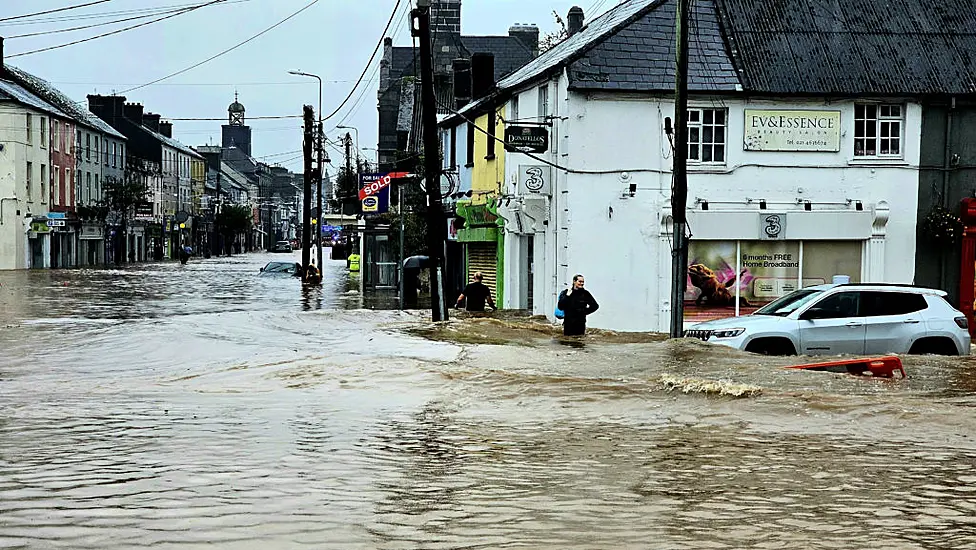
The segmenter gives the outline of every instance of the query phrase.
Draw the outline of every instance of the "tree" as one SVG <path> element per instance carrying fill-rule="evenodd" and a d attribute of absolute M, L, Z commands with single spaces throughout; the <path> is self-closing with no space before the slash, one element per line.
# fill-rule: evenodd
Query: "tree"
<path fill-rule="evenodd" d="M 553 11 L 554 18 L 558 27 L 555 31 L 546 34 L 540 39 L 539 46 L 540 53 L 543 53 L 551 49 L 563 41 L 568 37 L 568 31 L 565 22 L 557 12 Z"/>
<path fill-rule="evenodd" d="M 127 260 L 127 223 L 136 206 L 147 201 L 148 193 L 147 180 L 155 171 L 140 159 L 128 157 L 124 178 L 107 177 L 104 181 L 104 205 L 112 212 L 116 213 L 120 220 L 120 231 L 116 233 L 115 258 L 115 263 L 119 265 Z"/>

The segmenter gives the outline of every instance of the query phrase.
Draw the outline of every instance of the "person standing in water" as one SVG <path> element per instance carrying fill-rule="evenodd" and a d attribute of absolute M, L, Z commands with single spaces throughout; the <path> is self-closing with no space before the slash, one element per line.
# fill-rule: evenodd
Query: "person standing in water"
<path fill-rule="evenodd" d="M 599 305 L 592 296 L 584 287 L 585 281 L 582 275 L 578 274 L 573 277 L 572 287 L 559 294 L 558 306 L 564 313 L 564 321 L 563 328 L 565 336 L 576 336 L 585 334 L 586 328 L 586 317 L 599 309 Z"/>

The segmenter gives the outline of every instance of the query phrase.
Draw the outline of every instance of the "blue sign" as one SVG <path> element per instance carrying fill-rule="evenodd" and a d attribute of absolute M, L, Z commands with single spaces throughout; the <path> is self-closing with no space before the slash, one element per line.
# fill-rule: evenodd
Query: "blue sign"
<path fill-rule="evenodd" d="M 65 219 L 66 217 L 65 213 L 61 212 L 50 212 L 45 216 L 49 219 Z"/>
<path fill-rule="evenodd" d="M 375 215 L 381 214 L 389 212 L 390 200 L 390 187 L 387 185 L 377 191 L 361 199 L 361 213 Z M 360 177 L 360 190 L 369 188 L 376 189 L 387 174 L 362 174 Z"/>

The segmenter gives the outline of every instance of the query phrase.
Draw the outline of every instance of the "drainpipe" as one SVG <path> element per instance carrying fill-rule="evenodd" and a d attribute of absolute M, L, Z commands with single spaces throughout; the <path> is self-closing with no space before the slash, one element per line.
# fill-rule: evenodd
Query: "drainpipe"
<path fill-rule="evenodd" d="M 949 199 L 948 195 L 949 187 L 949 173 L 951 161 L 952 125 L 953 114 L 956 104 L 956 99 L 953 95 L 950 99 L 950 104 L 946 112 L 946 120 L 944 142 L 944 161 L 942 173 L 943 177 L 942 179 L 941 200 L 942 206 L 949 208 Z M 941 255 L 940 284 L 940 288 L 944 290 L 948 290 L 948 255 L 944 251 Z"/>

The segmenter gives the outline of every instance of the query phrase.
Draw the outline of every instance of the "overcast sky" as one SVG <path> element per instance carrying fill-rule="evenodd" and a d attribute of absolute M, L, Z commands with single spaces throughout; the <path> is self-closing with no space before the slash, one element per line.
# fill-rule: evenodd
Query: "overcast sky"
<path fill-rule="evenodd" d="M 90 93 L 111 94 L 158 79 L 202 61 L 253 36 L 308 5 L 313 0 L 231 0 L 122 33 L 50 51 L 15 57 L 19 53 L 74 41 L 167 15 L 55 34 L 49 32 L 146 14 L 147 9 L 190 5 L 201 0 L 112 0 L 88 7 L 32 18 L 0 21 L 0 35 L 4 36 L 6 61 L 47 80 L 80 102 Z M 144 103 L 146 110 L 171 118 L 223 117 L 237 90 L 249 116 L 301 115 L 302 104 L 318 104 L 318 84 L 314 79 L 292 76 L 286 71 L 297 69 L 323 77 L 323 111 L 328 115 L 343 101 L 364 68 L 397 0 L 321 0 L 277 28 L 239 48 L 194 69 L 154 85 L 126 93 L 127 101 Z M 616 0 L 462 0 L 462 33 L 469 35 L 504 35 L 513 23 L 536 23 L 544 34 L 555 29 L 553 10 L 564 16 L 574 4 L 582 6 L 588 19 L 596 12 L 606 11 Z M 300 169 L 301 121 L 296 119 L 249 121 L 253 131 L 253 155 L 269 163 L 280 162 L 292 169 Z M 376 90 L 379 54 L 367 74 L 368 85 L 360 88 L 338 116 L 325 123 L 327 132 L 338 124 L 359 127 L 360 148 L 375 148 L 377 131 Z M 174 136 L 189 146 L 220 142 L 220 121 L 174 121 Z M 0 0 L 0 19 L 90 2 L 94 0 Z M 396 45 L 410 45 L 407 0 L 403 0 L 391 32 Z M 334 141 L 342 130 L 332 130 L 328 136 Z M 329 150 L 334 161 L 341 160 L 337 150 Z M 47 33 L 39 36 L 15 38 L 28 33 Z M 376 151 L 365 151 L 371 159 Z M 106 18 L 107 12 L 121 12 Z"/>

